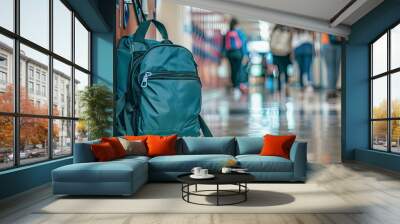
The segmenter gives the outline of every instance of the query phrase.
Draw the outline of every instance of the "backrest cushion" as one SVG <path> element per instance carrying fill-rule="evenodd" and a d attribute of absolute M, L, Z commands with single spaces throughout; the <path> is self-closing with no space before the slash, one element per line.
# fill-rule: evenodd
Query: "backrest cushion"
<path fill-rule="evenodd" d="M 119 137 L 103 137 L 101 140 L 102 143 L 105 142 L 111 143 L 110 144 L 114 150 L 115 151 L 115 155 L 119 158 L 125 157 L 126 156 L 126 152 L 123 146 L 120 142 L 118 138 Z"/>
<path fill-rule="evenodd" d="M 176 145 L 177 135 L 165 136 L 149 135 L 146 140 L 148 149 L 148 156 L 152 157 L 166 155 L 176 155 Z"/>
<path fill-rule="evenodd" d="M 258 154 L 260 153 L 263 146 L 263 137 L 236 137 L 237 146 L 236 150 L 236 154 L 238 155 L 249 154 Z"/>
<path fill-rule="evenodd" d="M 116 152 L 110 142 L 103 142 L 99 144 L 93 144 L 91 145 L 91 149 L 97 161 L 101 162 L 113 160 L 119 158 L 116 153 Z"/>
<path fill-rule="evenodd" d="M 188 154 L 192 155 L 199 154 L 218 154 L 235 155 L 235 141 L 233 137 L 183 137 L 180 147 L 180 154 Z"/>
<path fill-rule="evenodd" d="M 147 149 L 144 141 L 138 140 L 134 140 L 130 141 L 123 138 L 118 137 L 119 140 L 126 152 L 127 157 L 129 155 L 146 156 L 147 154 Z"/>

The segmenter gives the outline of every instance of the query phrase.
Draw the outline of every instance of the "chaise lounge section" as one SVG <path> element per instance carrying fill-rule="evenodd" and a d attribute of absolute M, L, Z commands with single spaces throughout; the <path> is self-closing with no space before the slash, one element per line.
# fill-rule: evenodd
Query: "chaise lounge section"
<path fill-rule="evenodd" d="M 151 157 L 143 156 L 129 156 L 121 159 L 105 162 L 96 162 L 95 158 L 91 151 L 91 144 L 95 144 L 100 141 L 94 141 L 75 144 L 74 163 L 69 165 L 58 168 L 52 171 L 53 181 L 53 194 L 80 195 L 132 195 L 143 185 L 149 181 L 155 182 L 168 181 L 176 181 L 176 177 L 181 174 L 190 172 L 192 168 L 198 166 L 206 168 L 213 172 L 217 172 L 231 160 L 236 160 L 241 167 L 246 169 L 256 177 L 256 181 L 263 182 L 304 182 L 306 178 L 307 158 L 307 146 L 305 142 L 294 142 L 290 152 L 290 159 L 273 156 L 259 156 L 263 143 L 263 137 L 185 137 L 178 139 L 176 147 L 177 155 Z"/>

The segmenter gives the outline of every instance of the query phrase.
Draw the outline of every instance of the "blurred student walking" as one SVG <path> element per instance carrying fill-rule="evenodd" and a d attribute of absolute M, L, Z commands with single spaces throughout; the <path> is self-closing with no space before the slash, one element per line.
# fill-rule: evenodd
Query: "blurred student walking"
<path fill-rule="evenodd" d="M 329 99 L 337 97 L 337 82 L 339 75 L 340 71 L 341 49 L 342 38 L 332 35 L 324 33 L 321 39 L 322 46 L 321 47 L 322 55 L 325 61 L 327 68 L 328 87 L 328 91 L 327 98 Z"/>
<path fill-rule="evenodd" d="M 281 91 L 281 86 L 282 78 L 280 77 L 284 76 L 285 86 L 285 92 L 288 96 L 288 83 L 289 79 L 288 74 L 288 67 L 291 63 L 290 56 L 292 50 L 291 46 L 292 36 L 290 28 L 280 25 L 276 25 L 271 33 L 270 42 L 270 47 L 273 57 L 273 63 L 277 66 L 278 70 L 278 90 Z"/>
<path fill-rule="evenodd" d="M 223 51 L 228 59 L 230 64 L 231 74 L 231 81 L 234 93 L 234 97 L 237 98 L 240 96 L 240 88 L 242 68 L 243 68 L 242 62 L 244 57 L 247 56 L 246 37 L 244 33 L 240 30 L 238 26 L 239 24 L 237 18 L 232 18 L 229 29 L 224 38 Z"/>
<path fill-rule="evenodd" d="M 314 51 L 313 42 L 314 38 L 313 34 L 309 31 L 296 29 L 293 33 L 292 40 L 292 45 L 294 53 L 294 57 L 297 62 L 299 66 L 299 75 L 300 75 L 299 79 L 301 88 L 304 89 L 305 86 L 307 86 L 307 89 L 312 90 L 313 86 L 312 85 L 311 71 L 311 67 Z M 306 78 L 306 83 L 304 83 L 304 78 Z"/>

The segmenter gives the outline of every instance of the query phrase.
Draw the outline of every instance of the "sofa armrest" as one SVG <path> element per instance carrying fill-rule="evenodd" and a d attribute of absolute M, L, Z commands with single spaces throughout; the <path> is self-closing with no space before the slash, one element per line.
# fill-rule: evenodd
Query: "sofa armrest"
<path fill-rule="evenodd" d="M 75 143 L 74 148 L 73 159 L 73 163 L 78 163 L 95 162 L 96 160 L 91 150 L 91 146 L 92 144 L 96 144 L 100 142 L 99 140 L 95 140 L 95 141 L 84 142 L 80 143 Z"/>
<path fill-rule="evenodd" d="M 297 181 L 304 181 L 306 180 L 307 168 L 307 143 L 305 142 L 300 142 L 296 141 L 292 146 L 290 153 L 290 159 L 293 163 L 294 169 L 294 180 Z"/>

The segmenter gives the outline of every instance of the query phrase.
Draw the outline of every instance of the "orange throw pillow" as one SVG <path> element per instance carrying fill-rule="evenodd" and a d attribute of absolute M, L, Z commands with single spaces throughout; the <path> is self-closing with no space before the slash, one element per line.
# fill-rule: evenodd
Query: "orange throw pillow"
<path fill-rule="evenodd" d="M 124 136 L 125 139 L 129 141 L 137 141 L 139 140 L 145 142 L 148 136 L 144 135 L 142 136 Z"/>
<path fill-rule="evenodd" d="M 111 144 L 107 142 L 103 142 L 98 144 L 93 144 L 91 145 L 91 149 L 97 161 L 103 162 L 104 161 L 108 161 L 116 159 L 117 157 L 113 148 Z"/>
<path fill-rule="evenodd" d="M 166 155 L 176 155 L 176 145 L 177 135 L 167 136 L 163 136 L 149 135 L 146 140 L 148 149 L 148 156 L 152 157 Z"/>
<path fill-rule="evenodd" d="M 278 136 L 270 135 L 268 134 L 264 136 L 264 143 L 260 155 L 265 156 L 278 156 L 283 157 L 287 159 L 290 159 L 290 151 L 291 147 L 295 140 L 296 136 L 297 135 Z"/>
<path fill-rule="evenodd" d="M 101 140 L 101 142 L 108 142 L 112 147 L 117 157 L 118 158 L 125 157 L 126 155 L 126 151 L 123 146 L 120 142 L 117 137 L 103 137 Z"/>

